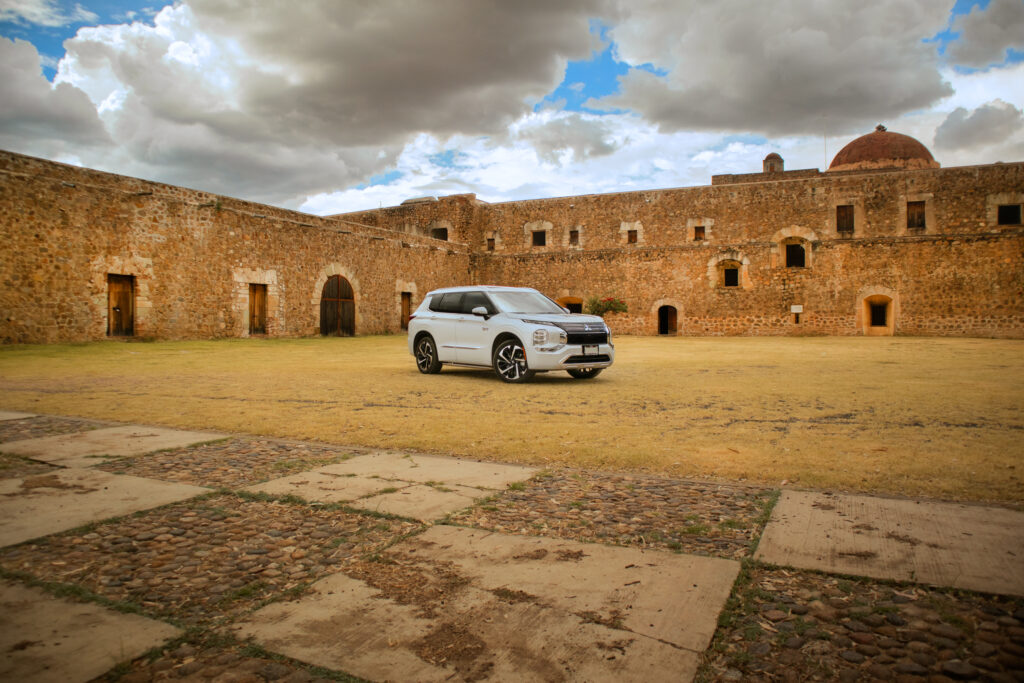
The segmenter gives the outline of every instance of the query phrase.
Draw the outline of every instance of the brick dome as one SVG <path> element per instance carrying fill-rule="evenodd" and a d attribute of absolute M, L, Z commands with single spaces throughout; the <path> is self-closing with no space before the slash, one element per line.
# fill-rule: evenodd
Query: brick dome
<path fill-rule="evenodd" d="M 939 164 L 924 145 L 910 136 L 887 131 L 884 126 L 879 125 L 874 132 L 860 137 L 847 144 L 834 158 L 828 170 L 837 171 L 883 169 L 918 169 L 939 168 Z"/>

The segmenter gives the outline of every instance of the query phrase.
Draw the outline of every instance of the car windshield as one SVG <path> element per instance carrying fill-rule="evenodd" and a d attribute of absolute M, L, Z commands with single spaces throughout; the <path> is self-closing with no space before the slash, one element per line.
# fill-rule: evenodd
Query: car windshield
<path fill-rule="evenodd" d="M 509 313 L 552 314 L 563 314 L 564 310 L 556 303 L 544 296 L 536 292 L 520 291 L 491 291 L 487 293 L 497 306 L 503 311 Z"/>

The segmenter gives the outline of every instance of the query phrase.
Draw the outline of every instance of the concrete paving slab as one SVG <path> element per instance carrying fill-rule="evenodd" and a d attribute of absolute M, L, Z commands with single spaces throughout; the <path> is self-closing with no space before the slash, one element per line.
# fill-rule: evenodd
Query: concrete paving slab
<path fill-rule="evenodd" d="M 308 501 L 328 503 L 348 502 L 377 493 L 382 490 L 396 487 L 396 482 L 384 479 L 332 473 L 324 467 L 277 479 L 247 487 L 247 490 L 277 495 L 296 495 Z M 397 486 L 405 486 L 405 482 L 399 482 Z"/>
<path fill-rule="evenodd" d="M 755 558 L 770 563 L 829 572 L 908 581 L 1024 597 L 1024 513 L 1000 508 L 847 495 L 784 491 L 761 538 Z"/>
<path fill-rule="evenodd" d="M 431 482 L 500 490 L 506 488 L 509 483 L 528 479 L 540 470 L 536 468 L 447 457 L 380 452 L 355 457 L 344 462 L 328 466 L 323 470 L 339 474 L 353 474 L 389 478 L 422 483 Z"/>
<path fill-rule="evenodd" d="M 85 467 L 102 461 L 101 456 L 119 457 L 140 455 L 162 449 L 183 447 L 202 442 L 217 440 L 228 436 L 223 434 L 187 431 L 150 427 L 125 426 L 92 430 L 78 433 L 18 441 L 5 444 L 0 448 L 4 452 L 67 467 Z"/>
<path fill-rule="evenodd" d="M 316 583 L 312 593 L 295 602 L 273 604 L 256 612 L 239 625 L 239 635 L 255 639 L 266 648 L 301 660 L 374 680 L 690 680 L 695 673 L 701 652 L 709 643 L 720 612 L 739 570 L 739 562 L 549 539 L 510 536 L 471 529 L 438 526 L 389 550 L 390 571 L 378 570 L 372 586 L 340 573 Z"/>
<path fill-rule="evenodd" d="M 439 488 L 425 485 L 407 485 L 395 491 L 353 501 L 349 504 L 355 508 L 403 516 L 424 521 L 438 520 L 448 514 L 470 506 L 477 499 L 490 494 L 480 489 L 454 485 L 447 485 Z"/>
<path fill-rule="evenodd" d="M 165 623 L 130 614 L 123 614 L 94 604 L 78 603 L 53 597 L 40 590 L 5 581 L 0 582 L 0 681 L 31 681 L 39 683 L 71 683 L 90 680 L 106 672 L 121 662 L 130 660 L 180 634 L 179 629 Z"/>
<path fill-rule="evenodd" d="M 9 411 L 0 411 L 0 421 L 14 420 L 30 418 L 36 416 L 35 414 L 29 413 Z"/>
<path fill-rule="evenodd" d="M 395 548 L 395 553 L 452 562 L 460 571 L 488 589 L 511 588 L 524 591 L 572 613 L 619 614 L 622 624 L 633 632 L 699 652 L 707 647 L 717 625 L 717 617 L 741 567 L 738 562 L 724 559 L 573 542 L 557 539 L 505 535 L 482 530 L 439 525 Z"/>
<path fill-rule="evenodd" d="M 256 612 L 239 630 L 240 637 L 252 637 L 265 648 L 305 662 L 372 680 L 436 682 L 458 680 L 545 680 L 618 681 L 629 680 L 692 680 L 697 667 L 699 654 L 584 620 L 574 615 L 529 603 L 509 603 L 477 587 L 465 587 L 442 618 L 422 619 L 416 607 L 382 599 L 381 592 L 353 578 L 338 573 L 320 582 L 301 602 L 273 604 Z"/>
<path fill-rule="evenodd" d="M 31 477 L 0 480 L 0 547 L 9 545 L 76 527 L 94 521 L 119 516 L 189 498 L 210 491 L 201 487 L 105 473 L 97 470 L 69 468 Z"/>

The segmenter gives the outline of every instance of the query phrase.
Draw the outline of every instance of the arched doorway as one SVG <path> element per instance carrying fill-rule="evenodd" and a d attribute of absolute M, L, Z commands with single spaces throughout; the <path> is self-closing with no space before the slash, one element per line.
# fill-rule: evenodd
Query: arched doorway
<path fill-rule="evenodd" d="M 677 310 L 674 306 L 664 305 L 658 308 L 658 335 L 674 335 L 678 332 L 677 319 Z"/>
<path fill-rule="evenodd" d="M 353 289 L 348 280 L 339 275 L 333 275 L 327 279 L 322 291 L 320 307 L 321 334 L 325 336 L 353 336 L 355 332 L 355 306 Z"/>
<path fill-rule="evenodd" d="M 554 300 L 560 305 L 568 309 L 570 313 L 582 313 L 584 303 L 582 298 L 569 296 L 565 296 Z"/>

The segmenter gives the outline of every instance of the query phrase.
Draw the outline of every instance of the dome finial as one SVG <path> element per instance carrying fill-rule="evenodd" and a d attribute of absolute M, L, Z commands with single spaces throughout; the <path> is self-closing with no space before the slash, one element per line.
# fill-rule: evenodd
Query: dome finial
<path fill-rule="evenodd" d="M 885 132 L 887 129 L 884 125 L 880 124 L 879 123 L 876 127 L 876 132 Z"/>

